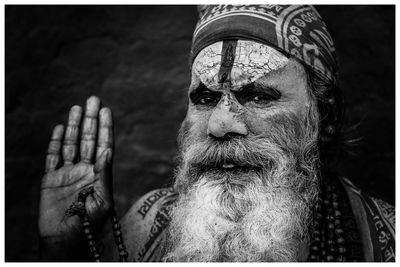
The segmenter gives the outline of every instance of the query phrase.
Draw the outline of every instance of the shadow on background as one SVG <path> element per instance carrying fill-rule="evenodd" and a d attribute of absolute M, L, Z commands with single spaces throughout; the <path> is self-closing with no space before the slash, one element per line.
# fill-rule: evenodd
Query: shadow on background
<path fill-rule="evenodd" d="M 47 144 L 53 125 L 66 122 L 69 108 L 75 104 L 84 105 L 86 98 L 91 95 L 98 95 L 114 112 L 116 143 L 116 152 L 114 168 L 114 188 L 117 210 L 122 215 L 142 194 L 169 183 L 173 173 L 177 130 L 185 114 L 186 102 L 186 89 L 189 83 L 188 54 L 197 17 L 195 6 L 5 6 L 6 108 L 6 173 L 5 190 L 6 202 L 5 261 L 38 261 L 37 213 L 40 181 L 43 174 Z M 393 204 L 395 195 L 394 154 L 394 38 L 395 6 L 317 6 L 335 41 L 340 63 L 340 85 L 343 89 L 348 105 L 347 113 L 350 124 L 362 121 L 360 130 L 364 140 L 354 157 L 343 157 L 336 171 L 346 176 L 363 189 Z"/>

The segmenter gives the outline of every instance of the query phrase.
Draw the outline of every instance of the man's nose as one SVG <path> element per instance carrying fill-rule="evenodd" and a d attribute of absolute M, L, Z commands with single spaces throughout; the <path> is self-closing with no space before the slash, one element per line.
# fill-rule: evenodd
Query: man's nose
<path fill-rule="evenodd" d="M 207 133 L 209 136 L 213 136 L 217 138 L 225 138 L 231 136 L 247 136 L 248 132 L 246 125 L 242 121 L 240 117 L 240 113 L 238 107 L 239 103 L 232 101 L 221 100 L 216 107 L 211 115 L 209 119 Z"/>

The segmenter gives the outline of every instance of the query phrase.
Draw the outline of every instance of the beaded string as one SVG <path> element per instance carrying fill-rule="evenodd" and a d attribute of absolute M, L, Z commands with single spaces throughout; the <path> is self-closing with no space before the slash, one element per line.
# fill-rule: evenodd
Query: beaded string
<path fill-rule="evenodd" d="M 360 241 L 356 238 L 350 239 L 351 236 L 357 236 L 358 232 L 355 224 L 353 215 L 347 199 L 347 196 L 340 184 L 337 178 L 330 175 L 321 188 L 320 195 L 314 210 L 314 221 L 312 226 L 310 248 L 309 261 L 316 262 L 326 262 L 362 261 L 362 250 Z M 346 229 L 346 239 L 344 229 Z"/>
<path fill-rule="evenodd" d="M 117 246 L 119 254 L 120 260 L 122 262 L 127 262 L 128 257 L 128 253 L 124 244 L 123 238 L 122 236 L 121 227 L 116 216 L 116 214 L 114 210 L 113 210 L 111 218 L 111 220 L 113 231 L 115 242 Z"/>
<path fill-rule="evenodd" d="M 95 262 L 100 262 L 100 255 L 98 252 L 91 225 L 88 218 L 86 211 L 85 205 L 86 199 L 89 195 L 94 193 L 94 188 L 92 186 L 82 190 L 79 192 L 77 201 L 73 203 L 70 207 L 66 212 L 66 216 L 70 217 L 76 215 L 78 215 L 83 226 L 84 232 L 88 245 L 90 253 Z"/>
<path fill-rule="evenodd" d="M 339 210 L 338 196 L 336 195 L 337 188 L 330 184 L 321 188 L 321 194 L 315 208 L 314 220 L 310 250 L 309 260 L 315 262 L 319 261 L 326 262 L 340 261 L 338 262 L 346 261 L 345 252 L 346 252 L 345 248 L 343 235 L 344 231 L 341 227 L 341 214 Z"/>
<path fill-rule="evenodd" d="M 90 195 L 94 193 L 94 186 L 89 187 L 84 189 L 79 192 L 77 201 L 72 204 L 66 211 L 66 216 L 70 217 L 76 215 L 78 215 L 83 226 L 84 233 L 88 244 L 90 254 L 95 262 L 100 262 L 100 254 L 97 249 L 96 242 L 94 238 L 93 231 L 87 215 L 85 206 L 86 198 Z M 120 260 L 122 262 L 128 262 L 128 253 L 124 244 L 123 238 L 122 236 L 121 227 L 117 218 L 115 210 L 113 210 L 111 216 L 111 222 L 113 230 L 114 239 L 118 249 Z"/>

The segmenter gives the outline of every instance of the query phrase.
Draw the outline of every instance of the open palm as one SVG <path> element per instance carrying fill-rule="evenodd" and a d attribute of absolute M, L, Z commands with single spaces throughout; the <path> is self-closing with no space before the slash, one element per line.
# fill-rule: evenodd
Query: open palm
<path fill-rule="evenodd" d="M 62 125 L 57 125 L 54 129 L 50 142 L 46 162 L 46 172 L 42 180 L 39 213 L 39 230 L 42 241 L 49 246 L 55 246 L 62 243 L 68 244 L 70 240 L 82 239 L 84 234 L 78 216 L 66 216 L 66 211 L 77 198 L 80 191 L 93 185 L 94 193 L 87 197 L 85 206 L 88 217 L 95 229 L 101 228 L 113 208 L 112 185 L 113 130 L 111 110 L 107 108 L 100 108 L 100 100 L 96 97 L 90 97 L 87 101 L 84 116 L 81 107 L 77 106 L 72 107 L 69 114 L 68 124 L 66 128 Z"/>

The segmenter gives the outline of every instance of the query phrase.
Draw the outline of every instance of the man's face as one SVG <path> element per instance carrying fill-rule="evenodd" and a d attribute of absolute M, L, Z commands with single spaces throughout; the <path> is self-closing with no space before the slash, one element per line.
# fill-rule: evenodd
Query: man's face
<path fill-rule="evenodd" d="M 192 67 L 192 79 L 189 91 L 189 104 L 187 116 L 182 124 L 179 139 L 181 153 L 179 167 L 176 177 L 175 186 L 180 193 L 180 197 L 173 208 L 165 259 L 176 261 L 286 261 L 302 260 L 307 253 L 302 253 L 308 241 L 307 227 L 310 217 L 310 211 L 317 194 L 317 169 L 318 153 L 316 148 L 318 132 L 318 116 L 314 101 L 309 97 L 305 69 L 296 61 L 288 58 L 272 48 L 255 42 L 239 40 L 215 43 L 205 48 L 197 55 Z"/>
<path fill-rule="evenodd" d="M 264 134 L 268 130 L 269 118 L 279 114 L 295 114 L 303 118 L 310 104 L 310 100 L 307 93 L 307 78 L 303 67 L 296 61 L 287 57 L 270 47 L 250 41 L 238 41 L 233 55 L 234 59 L 229 69 L 220 66 L 229 64 L 223 59 L 232 55 L 230 49 L 222 50 L 223 42 L 218 42 L 202 50 L 193 63 L 192 72 L 192 78 L 189 90 L 189 106 L 185 122 L 191 125 L 190 131 L 204 137 L 209 136 L 220 138 L 230 134 L 243 136 Z"/>

